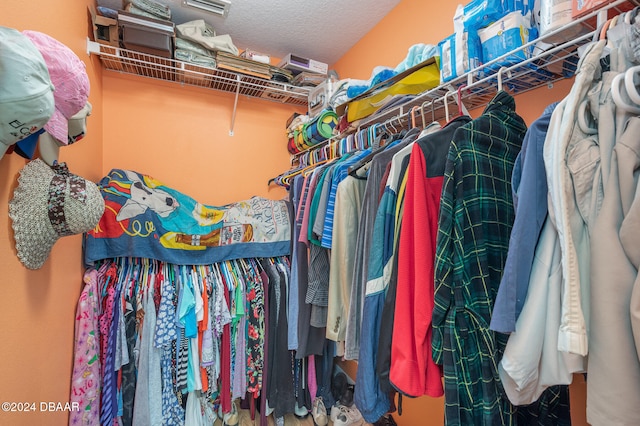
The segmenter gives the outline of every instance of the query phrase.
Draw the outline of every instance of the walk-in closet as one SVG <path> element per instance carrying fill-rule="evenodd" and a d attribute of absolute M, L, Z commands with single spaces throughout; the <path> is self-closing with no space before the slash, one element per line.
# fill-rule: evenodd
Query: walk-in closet
<path fill-rule="evenodd" d="M 0 425 L 299 426 L 640 425 L 640 208 L 635 196 L 640 193 L 640 4 L 639 0 L 290 1 L 230 0 L 5 0 L 0 8 L 0 242 L 3 275 L 0 293 L 0 403 Z"/>

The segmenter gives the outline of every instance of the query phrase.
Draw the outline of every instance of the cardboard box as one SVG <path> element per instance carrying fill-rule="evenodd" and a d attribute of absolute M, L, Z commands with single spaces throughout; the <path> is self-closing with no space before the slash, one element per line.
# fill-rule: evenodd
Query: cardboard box
<path fill-rule="evenodd" d="M 93 35 L 94 41 L 112 46 L 119 47 L 118 24 L 118 20 L 99 15 L 97 14 L 93 5 L 89 5 L 89 10 L 91 15 Z"/>

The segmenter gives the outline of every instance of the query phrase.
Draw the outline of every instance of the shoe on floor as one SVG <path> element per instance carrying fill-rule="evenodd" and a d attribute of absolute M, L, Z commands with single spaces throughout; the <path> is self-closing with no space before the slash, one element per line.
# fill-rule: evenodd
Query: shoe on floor
<path fill-rule="evenodd" d="M 354 397 L 354 386 L 352 385 L 347 385 L 343 393 L 340 398 L 339 403 L 340 405 L 349 406 L 349 407 L 353 405 Z"/>
<path fill-rule="evenodd" d="M 326 408 L 323 401 L 322 397 L 316 397 L 313 402 L 312 411 L 312 415 L 315 425 L 320 426 L 325 426 L 328 424 L 328 420 Z"/>
<path fill-rule="evenodd" d="M 237 426 L 239 423 L 239 415 L 235 400 L 234 402 L 233 400 L 231 405 L 232 405 L 230 413 L 222 413 L 222 408 L 220 405 L 219 410 L 218 417 L 223 421 L 223 425 L 228 426 Z"/>
<path fill-rule="evenodd" d="M 331 415 L 333 422 L 333 426 L 360 426 L 366 424 L 361 414 L 355 405 L 351 406 L 351 407 L 340 405 L 332 407 Z M 337 408 L 335 415 L 335 420 L 333 419 L 334 415 L 334 408 Z"/>
<path fill-rule="evenodd" d="M 346 374 L 341 371 L 332 377 L 331 384 L 331 391 L 334 398 L 337 401 L 341 399 L 343 395 L 349 384 Z"/>
<path fill-rule="evenodd" d="M 301 408 L 296 401 L 294 411 L 294 415 L 299 418 L 303 419 L 307 417 L 309 413 L 309 410 L 303 405 Z"/>
<path fill-rule="evenodd" d="M 387 416 L 382 416 L 379 420 L 374 423 L 373 422 L 373 426 L 397 426 L 397 424 L 391 415 L 390 414 Z"/>

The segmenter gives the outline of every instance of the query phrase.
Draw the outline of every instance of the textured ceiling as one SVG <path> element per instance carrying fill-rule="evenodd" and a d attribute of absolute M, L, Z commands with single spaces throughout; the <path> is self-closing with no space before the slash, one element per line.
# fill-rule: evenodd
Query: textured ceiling
<path fill-rule="evenodd" d="M 155 0 L 171 7 L 173 20 L 177 25 L 194 19 L 203 19 L 215 28 L 217 34 L 229 34 L 235 44 L 241 51 L 248 48 L 258 52 L 281 58 L 289 53 L 331 64 L 338 60 L 363 36 L 379 22 L 401 0 L 232 0 L 228 16 L 224 18 L 183 5 L 181 0 Z M 98 0 L 98 4 L 106 2 Z"/>

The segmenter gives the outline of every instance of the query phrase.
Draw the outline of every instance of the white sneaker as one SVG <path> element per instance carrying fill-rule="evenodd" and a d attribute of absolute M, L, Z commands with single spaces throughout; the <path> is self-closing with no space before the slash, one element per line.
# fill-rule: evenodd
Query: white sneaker
<path fill-rule="evenodd" d="M 300 407 L 296 401 L 294 412 L 295 416 L 299 418 L 304 418 L 309 414 L 309 410 L 304 406 Z"/>
<path fill-rule="evenodd" d="M 231 411 L 228 413 L 224 413 L 223 414 L 221 404 L 219 408 L 218 416 L 222 421 L 224 426 L 237 426 L 239 422 L 239 415 L 238 410 L 235 399 L 232 403 Z"/>
<path fill-rule="evenodd" d="M 316 397 L 313 402 L 312 409 L 312 415 L 315 425 L 320 426 L 326 426 L 328 423 L 327 412 L 322 397 Z"/>
<path fill-rule="evenodd" d="M 361 426 L 365 424 L 365 422 L 361 414 L 354 404 L 350 407 L 340 405 L 333 407 L 337 407 L 335 419 L 334 421 L 333 417 L 334 411 L 332 406 L 332 410 L 331 414 L 334 426 Z"/>
<path fill-rule="evenodd" d="M 348 407 L 337 402 L 336 404 L 331 407 L 330 413 L 330 417 L 331 421 L 335 423 L 336 422 L 339 415 L 344 410 L 348 408 Z"/>
<path fill-rule="evenodd" d="M 331 421 L 335 423 L 336 420 L 341 411 L 342 405 L 336 404 L 331 407 L 330 413 L 330 417 Z"/>

